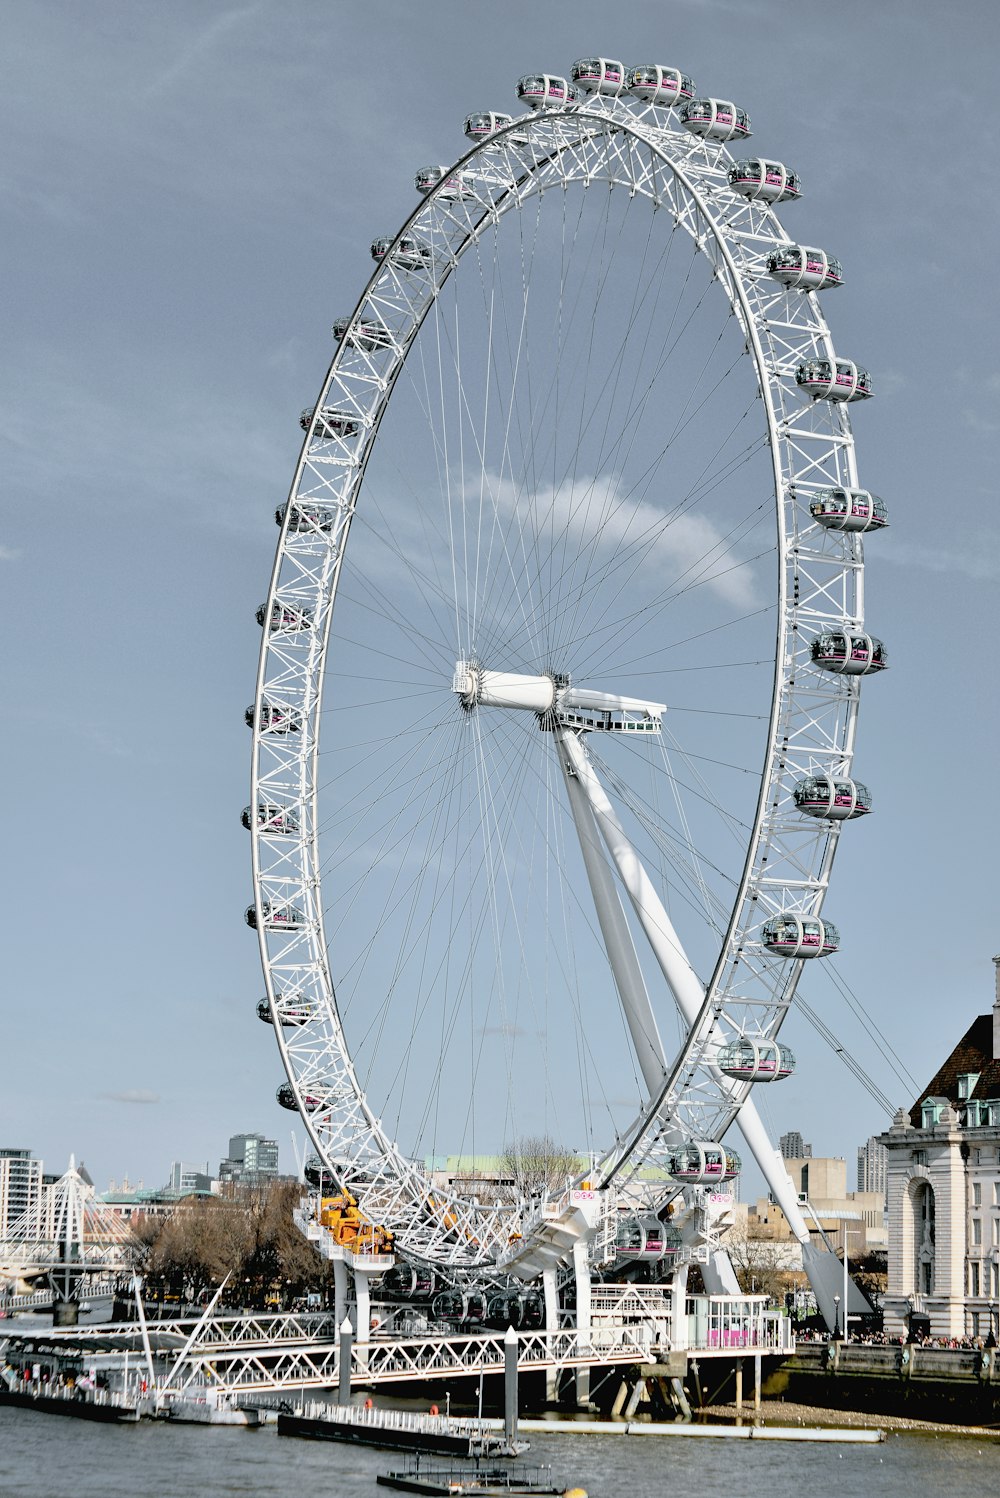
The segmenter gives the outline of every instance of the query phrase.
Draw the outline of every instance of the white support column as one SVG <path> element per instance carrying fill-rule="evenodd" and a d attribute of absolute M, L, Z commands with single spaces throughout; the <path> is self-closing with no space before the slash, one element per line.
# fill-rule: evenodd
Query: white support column
<path fill-rule="evenodd" d="M 356 1268 L 353 1272 L 356 1306 L 356 1341 L 359 1346 L 369 1343 L 370 1338 L 370 1320 L 371 1316 L 370 1297 L 370 1278 L 368 1273 Z"/>
<path fill-rule="evenodd" d="M 601 836 L 590 797 L 580 783 L 573 746 L 579 751 L 576 734 L 558 727 L 555 734 L 560 763 L 603 938 L 636 1058 L 649 1095 L 654 1096 L 662 1083 L 665 1071 L 665 1053 L 619 893 L 601 845 Z"/>
<path fill-rule="evenodd" d="M 675 1350 L 682 1350 L 688 1347 L 688 1326 L 686 1308 L 688 1265 L 684 1263 L 675 1270 L 671 1287 L 671 1347 Z"/>
<path fill-rule="evenodd" d="M 573 1247 L 573 1260 L 575 1273 L 577 1338 L 581 1349 L 590 1347 L 592 1322 L 591 1307 L 591 1281 L 587 1240 L 576 1241 Z M 586 1408 L 590 1402 L 590 1368 L 581 1367 L 576 1370 L 575 1378 L 577 1407 Z"/>
<path fill-rule="evenodd" d="M 337 1249 L 332 1260 L 334 1275 L 334 1313 L 337 1326 L 341 1326 L 344 1320 L 348 1316 L 349 1300 L 349 1275 L 342 1249 Z"/>
<path fill-rule="evenodd" d="M 561 742 L 578 784 L 589 800 L 596 823 L 679 1010 L 689 1025 L 694 1025 L 704 1000 L 704 987 L 691 966 L 666 911 L 636 851 L 623 830 L 578 735 L 566 733 Z M 752 1100 L 748 1097 L 742 1105 L 737 1120 L 744 1138 L 765 1177 L 770 1192 L 783 1211 L 795 1237 L 802 1243 L 809 1242 L 809 1233 L 780 1155 L 772 1146 Z"/>
<path fill-rule="evenodd" d="M 546 1331 L 554 1336 L 559 1330 L 559 1302 L 555 1268 L 545 1268 L 542 1273 Z M 546 1368 L 545 1373 L 545 1394 L 547 1403 L 555 1403 L 558 1398 L 558 1374 L 556 1368 Z"/>

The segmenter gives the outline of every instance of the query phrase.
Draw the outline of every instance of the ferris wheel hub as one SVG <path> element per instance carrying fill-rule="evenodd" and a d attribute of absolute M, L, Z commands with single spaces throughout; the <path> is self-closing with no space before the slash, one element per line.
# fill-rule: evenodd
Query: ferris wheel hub
<path fill-rule="evenodd" d="M 543 718 L 545 727 L 565 726 L 580 729 L 600 728 L 611 731 L 660 731 L 660 721 L 666 710 L 665 704 L 574 686 L 568 676 L 549 674 L 535 675 L 487 670 L 472 661 L 459 660 L 456 665 L 451 688 L 467 712 L 482 706 L 530 711 Z"/>

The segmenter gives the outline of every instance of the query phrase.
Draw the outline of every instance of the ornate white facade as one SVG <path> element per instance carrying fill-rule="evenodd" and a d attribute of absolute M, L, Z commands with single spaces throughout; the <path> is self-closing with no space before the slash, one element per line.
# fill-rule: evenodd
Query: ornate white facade
<path fill-rule="evenodd" d="M 888 1152 L 889 1255 L 885 1323 L 888 1335 L 906 1335 L 911 1318 L 928 1318 L 933 1337 L 997 1336 L 1000 1313 L 1000 958 L 993 959 L 997 967 L 997 996 L 991 1013 L 978 1016 L 910 1110 L 900 1109 L 889 1132 L 880 1137 Z"/>

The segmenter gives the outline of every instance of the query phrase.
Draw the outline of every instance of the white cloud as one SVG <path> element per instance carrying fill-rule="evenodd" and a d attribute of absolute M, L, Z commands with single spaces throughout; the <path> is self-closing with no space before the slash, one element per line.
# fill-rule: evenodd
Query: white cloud
<path fill-rule="evenodd" d="M 99 1094 L 99 1099 L 120 1103 L 134 1105 L 146 1105 L 157 1104 L 162 1101 L 161 1096 L 157 1093 L 143 1089 L 126 1089 L 118 1091 L 112 1091 Z"/>

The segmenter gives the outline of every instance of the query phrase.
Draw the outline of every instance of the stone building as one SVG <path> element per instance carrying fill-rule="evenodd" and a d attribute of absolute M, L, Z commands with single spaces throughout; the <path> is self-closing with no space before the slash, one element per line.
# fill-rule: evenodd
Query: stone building
<path fill-rule="evenodd" d="M 890 1130 L 879 1139 L 887 1148 L 889 1243 L 888 1288 L 884 1303 L 886 1332 L 904 1336 L 913 1322 L 936 1337 L 997 1336 L 1000 1291 L 1000 956 L 996 964 L 996 997 L 992 1012 L 977 1017 L 909 1110 L 899 1109 Z"/>

